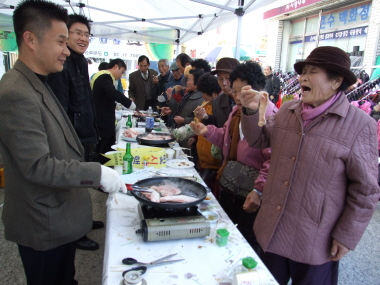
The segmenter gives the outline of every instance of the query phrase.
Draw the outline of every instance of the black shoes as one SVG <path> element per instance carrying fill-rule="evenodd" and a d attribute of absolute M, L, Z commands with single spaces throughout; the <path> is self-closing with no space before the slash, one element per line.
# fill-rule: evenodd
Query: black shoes
<path fill-rule="evenodd" d="M 99 249 L 99 244 L 96 242 L 90 239 L 86 236 L 83 237 L 77 241 L 76 246 L 78 249 L 87 250 L 95 250 Z M 101 221 L 93 221 L 92 229 L 100 229 L 104 227 L 104 223 Z"/>
<path fill-rule="evenodd" d="M 92 229 L 100 229 L 104 227 L 104 223 L 101 221 L 93 221 Z"/>
<path fill-rule="evenodd" d="M 99 249 L 99 244 L 96 242 L 90 239 L 86 236 L 83 237 L 77 241 L 76 246 L 78 249 L 87 250 L 95 250 Z"/>

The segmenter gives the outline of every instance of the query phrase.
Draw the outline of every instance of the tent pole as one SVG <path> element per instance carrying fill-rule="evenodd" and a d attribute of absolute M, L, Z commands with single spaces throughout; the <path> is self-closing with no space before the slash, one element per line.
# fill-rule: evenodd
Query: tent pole
<path fill-rule="evenodd" d="M 237 33 L 236 42 L 235 57 L 239 62 L 240 60 L 240 51 L 241 35 L 241 30 L 242 16 L 238 16 L 238 22 Z"/>
<path fill-rule="evenodd" d="M 176 54 L 176 58 L 179 54 L 180 44 L 180 31 L 181 30 L 177 29 L 177 39 L 174 41 L 177 43 Z"/>
<path fill-rule="evenodd" d="M 241 37 L 241 33 L 242 15 L 243 17 L 245 10 L 244 12 L 243 6 L 244 8 L 244 0 L 239 0 L 239 9 L 238 7 L 235 11 L 236 16 L 237 14 L 238 20 L 237 35 L 236 40 L 235 57 L 239 62 L 240 60 L 240 49 Z"/>

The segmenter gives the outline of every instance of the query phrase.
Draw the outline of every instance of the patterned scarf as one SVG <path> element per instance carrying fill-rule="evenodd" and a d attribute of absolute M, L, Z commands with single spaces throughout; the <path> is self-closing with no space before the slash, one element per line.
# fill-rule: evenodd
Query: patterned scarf
<path fill-rule="evenodd" d="M 226 166 L 228 161 L 231 160 L 237 160 L 237 156 L 238 144 L 240 137 L 239 126 L 241 118 L 241 110 L 239 107 L 237 111 L 234 115 L 231 120 L 230 125 L 229 134 L 231 138 L 230 148 L 227 159 L 223 162 L 223 164 L 217 173 L 217 179 L 218 181 L 221 177 Z"/>

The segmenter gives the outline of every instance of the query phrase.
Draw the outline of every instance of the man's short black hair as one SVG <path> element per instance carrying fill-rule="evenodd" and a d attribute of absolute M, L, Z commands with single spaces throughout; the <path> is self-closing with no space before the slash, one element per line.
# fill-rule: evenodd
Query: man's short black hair
<path fill-rule="evenodd" d="M 190 74 L 192 74 L 194 78 L 194 85 L 197 85 L 198 80 L 205 72 L 203 70 L 199 69 L 192 69 L 191 71 L 190 69 Z"/>
<path fill-rule="evenodd" d="M 118 58 L 114 59 L 112 59 L 108 64 L 108 65 L 107 69 L 111 69 L 116 65 L 118 65 L 119 68 L 124 68 L 126 70 L 127 68 L 125 63 L 122 59 Z"/>
<path fill-rule="evenodd" d="M 197 82 L 197 90 L 210 96 L 214 95 L 212 94 L 214 93 L 218 94 L 221 92 L 221 88 L 216 77 L 215 76 L 210 74 L 211 73 L 206 73 L 201 76 L 200 77 Z"/>
<path fill-rule="evenodd" d="M 88 29 L 88 32 L 91 33 L 91 27 L 90 23 L 91 21 L 86 16 L 78 14 L 71 14 L 67 16 L 69 17 L 68 18 L 67 25 L 68 30 L 70 30 L 71 26 L 76 23 L 80 23 L 86 25 Z"/>
<path fill-rule="evenodd" d="M 107 70 L 108 68 L 109 63 L 105 62 L 101 62 L 98 67 L 99 72 L 100 71 L 103 70 Z"/>
<path fill-rule="evenodd" d="M 179 54 L 176 58 L 177 61 L 178 59 L 181 63 L 182 67 L 186 67 L 187 62 L 188 63 L 190 64 L 194 61 L 185 53 L 183 53 Z"/>
<path fill-rule="evenodd" d="M 234 68 L 230 74 L 229 79 L 232 87 L 234 81 L 238 79 L 242 81 L 247 81 L 248 85 L 250 85 L 254 90 L 261 91 L 264 89 L 265 85 L 265 77 L 262 71 L 262 67 L 256 62 L 251 61 L 247 61 L 243 63 Z"/>
<path fill-rule="evenodd" d="M 198 59 L 194 60 L 191 64 L 191 66 L 196 68 L 197 69 L 201 69 L 205 71 L 206 72 L 211 72 L 211 65 L 210 67 L 209 62 L 203 59 Z"/>
<path fill-rule="evenodd" d="M 68 16 L 67 10 L 60 5 L 48 1 L 42 0 L 25 0 L 19 3 L 14 11 L 13 16 L 13 21 L 14 29 L 16 36 L 16 41 L 19 48 L 21 44 L 23 39 L 23 34 L 27 31 L 34 33 L 37 37 L 39 41 L 42 41 L 45 33 L 52 27 L 52 20 L 61 21 L 67 24 Z"/>
<path fill-rule="evenodd" d="M 138 59 L 138 63 L 143 62 L 145 60 L 146 60 L 148 65 L 150 65 L 149 58 L 147 56 L 143 55 L 141 55 Z"/>

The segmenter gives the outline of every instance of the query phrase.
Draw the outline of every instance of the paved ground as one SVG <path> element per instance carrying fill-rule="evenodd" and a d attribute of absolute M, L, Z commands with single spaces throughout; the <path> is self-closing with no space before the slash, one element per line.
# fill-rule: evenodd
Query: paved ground
<path fill-rule="evenodd" d="M 76 278 L 79 282 L 80 285 L 98 285 L 102 284 L 103 257 L 104 253 L 105 229 L 92 230 L 87 236 L 98 242 L 101 247 L 95 251 L 89 251 L 77 250 L 76 255 Z M 26 280 L 16 244 L 9 242 L 4 239 L 4 226 L 0 221 L 0 284 L 7 285 L 21 285 L 26 284 Z M 93 215 L 95 220 L 106 221 L 105 206 L 107 195 L 98 191 L 91 191 L 91 193 L 93 204 Z M 4 198 L 4 189 L 0 187 L 0 205 L 3 204 Z M 2 206 L 0 209 L 0 216 L 2 212 Z"/>
<path fill-rule="evenodd" d="M 371 285 L 380 284 L 380 271 L 378 267 L 380 263 L 380 242 L 378 241 L 380 233 L 380 205 L 376 211 L 362 239 L 356 249 L 348 254 L 341 262 L 340 266 L 339 285 Z M 77 250 L 76 263 L 76 277 L 80 285 L 102 285 L 102 272 L 105 234 L 105 229 L 91 231 L 87 236 L 100 243 L 100 249 L 94 252 Z M 9 285 L 21 285 L 26 284 L 22 265 L 18 253 L 17 246 L 13 243 L 4 240 L 4 227 L 0 221 L 0 284 Z M 91 191 L 93 205 L 94 219 L 105 221 L 105 202 L 108 195 L 95 191 Z M 0 205 L 4 203 L 4 189 L 0 188 Z M 2 212 L 2 207 L 0 207 L 0 216 Z M 214 285 L 212 284 L 202 284 L 205 285 Z"/>

